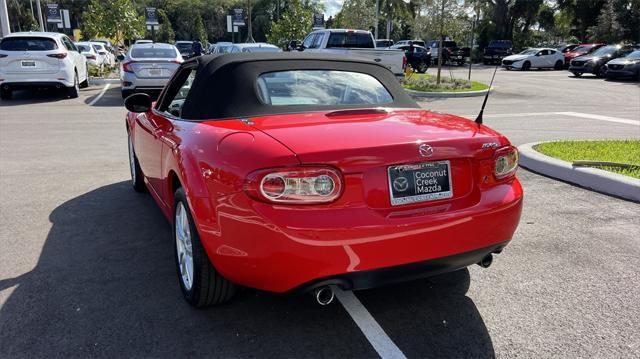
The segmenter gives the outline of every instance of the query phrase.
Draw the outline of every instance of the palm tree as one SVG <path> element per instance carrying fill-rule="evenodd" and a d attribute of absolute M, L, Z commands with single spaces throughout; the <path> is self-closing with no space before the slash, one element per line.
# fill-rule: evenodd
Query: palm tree
<path fill-rule="evenodd" d="M 391 31 L 391 26 L 393 15 L 406 13 L 408 8 L 406 3 L 402 0 L 377 0 L 379 3 L 378 7 L 380 11 L 384 13 L 386 17 L 386 38 L 389 39 Z M 376 31 L 377 33 L 378 21 L 378 15 L 376 12 Z"/>

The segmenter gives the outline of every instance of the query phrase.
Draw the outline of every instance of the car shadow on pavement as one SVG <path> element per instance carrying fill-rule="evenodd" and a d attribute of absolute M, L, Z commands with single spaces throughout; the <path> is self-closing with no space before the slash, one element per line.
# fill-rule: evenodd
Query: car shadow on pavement
<path fill-rule="evenodd" d="M 29 104 L 48 103 L 69 100 L 65 89 L 47 88 L 41 88 L 43 89 L 17 90 L 13 91 L 11 99 L 7 100 L 0 100 L 0 107 L 5 106 L 15 106 Z"/>
<path fill-rule="evenodd" d="M 465 269 L 417 281 L 403 283 L 387 287 L 358 292 L 358 297 L 407 357 L 468 358 L 494 358 L 495 354 L 491 338 L 480 314 L 474 303 L 466 294 L 470 285 L 469 269 Z"/>
<path fill-rule="evenodd" d="M 248 357 L 313 357 L 324 356 L 373 357 L 377 354 L 338 302 L 325 307 L 316 304 L 308 297 L 275 295 L 244 289 L 230 304 L 202 310 L 192 308 L 182 299 L 175 270 L 170 226 L 148 194 L 135 193 L 128 182 L 120 182 L 95 189 L 61 204 L 49 216 L 51 227 L 36 265 L 31 271 L 18 277 L 0 280 L 0 290 L 10 294 L 0 310 L 0 357 L 45 357 L 53 355 L 64 357 L 106 356 L 113 357 L 178 357 L 187 356 Z M 432 352 L 450 354 L 468 353 L 474 356 L 491 356 L 492 348 L 486 329 L 472 301 L 464 295 L 469 285 L 468 271 L 442 277 L 357 293 L 382 325 L 408 354 Z M 432 347 L 425 350 L 425 346 L 443 345 L 441 352 Z"/>

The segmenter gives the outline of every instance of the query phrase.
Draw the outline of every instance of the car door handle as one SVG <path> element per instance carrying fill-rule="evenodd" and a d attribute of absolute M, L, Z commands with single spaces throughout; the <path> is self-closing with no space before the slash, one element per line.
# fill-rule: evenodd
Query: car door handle
<path fill-rule="evenodd" d="M 381 58 L 374 58 L 374 61 L 377 62 L 381 62 L 382 61 Z"/>

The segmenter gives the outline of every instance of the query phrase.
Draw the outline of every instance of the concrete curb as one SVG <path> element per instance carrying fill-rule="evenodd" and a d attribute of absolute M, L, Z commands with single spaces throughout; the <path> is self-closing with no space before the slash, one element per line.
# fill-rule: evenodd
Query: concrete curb
<path fill-rule="evenodd" d="M 487 93 L 488 89 L 478 91 L 458 92 L 429 92 L 412 90 L 404 88 L 412 97 L 423 98 L 455 98 L 472 97 L 483 96 Z M 491 92 L 495 92 L 495 87 L 491 88 Z"/>
<path fill-rule="evenodd" d="M 630 200 L 636 202 L 640 202 L 640 179 L 638 179 L 594 168 L 580 167 L 574 167 L 571 163 L 547 156 L 535 150 L 533 147 L 543 142 L 536 142 L 518 146 L 520 157 L 519 163 L 523 167 L 538 173 L 603 193 Z"/>
<path fill-rule="evenodd" d="M 114 84 L 118 84 L 120 83 L 120 79 L 106 78 L 108 79 L 102 78 L 95 78 L 95 77 L 90 79 L 90 83 L 93 85 L 103 85 L 107 83 Z"/>

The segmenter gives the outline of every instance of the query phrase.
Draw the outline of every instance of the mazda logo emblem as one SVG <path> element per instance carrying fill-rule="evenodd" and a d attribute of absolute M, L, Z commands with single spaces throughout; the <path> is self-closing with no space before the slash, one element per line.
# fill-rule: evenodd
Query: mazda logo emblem
<path fill-rule="evenodd" d="M 403 192 L 407 190 L 409 186 L 409 183 L 406 177 L 397 177 L 393 182 L 393 187 L 396 191 L 401 192 Z"/>
<path fill-rule="evenodd" d="M 423 143 L 424 144 L 420 144 L 418 150 L 419 150 L 419 154 L 423 157 L 429 157 L 433 155 L 434 151 L 433 147 L 430 146 L 430 145 Z"/>

